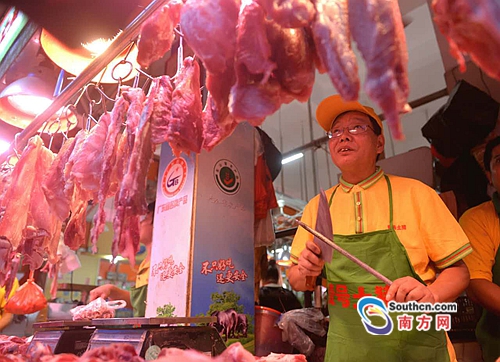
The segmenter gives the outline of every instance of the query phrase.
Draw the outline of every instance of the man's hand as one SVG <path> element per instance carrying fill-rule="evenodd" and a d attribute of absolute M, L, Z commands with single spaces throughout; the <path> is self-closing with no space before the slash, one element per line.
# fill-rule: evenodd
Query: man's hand
<path fill-rule="evenodd" d="M 393 300 L 400 303 L 412 301 L 433 303 L 437 302 L 436 298 L 430 289 L 419 281 L 412 277 L 407 276 L 402 278 L 396 279 L 389 288 L 386 297 L 387 301 Z"/>
<path fill-rule="evenodd" d="M 115 300 L 124 300 L 127 304 L 127 309 L 132 307 L 130 296 L 130 292 L 126 290 L 121 289 L 114 285 L 110 284 L 105 284 L 91 290 L 89 294 L 89 302 L 90 302 L 100 297 L 104 299 Z"/>
<path fill-rule="evenodd" d="M 307 241 L 306 246 L 299 256 L 298 264 L 291 266 L 287 274 L 290 284 L 294 290 L 301 291 L 311 290 L 311 287 L 307 283 L 306 279 L 308 276 L 317 277 L 321 272 L 325 263 L 321 256 L 321 249 L 312 241 Z"/>
<path fill-rule="evenodd" d="M 307 241 L 305 249 L 301 253 L 298 260 L 298 270 L 304 277 L 309 276 L 318 276 L 321 272 L 325 263 L 321 256 L 321 248 L 312 241 Z"/>

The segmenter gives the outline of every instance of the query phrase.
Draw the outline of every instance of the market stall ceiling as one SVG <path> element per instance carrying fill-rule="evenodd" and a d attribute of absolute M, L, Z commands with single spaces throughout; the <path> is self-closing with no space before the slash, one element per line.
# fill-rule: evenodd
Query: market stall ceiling
<path fill-rule="evenodd" d="M 411 92 L 409 101 L 418 98 L 445 87 L 443 66 L 432 23 L 431 16 L 426 0 L 399 0 L 401 11 L 404 16 L 406 34 L 410 58 L 409 67 Z M 323 133 L 315 122 L 311 122 L 307 103 L 294 102 L 282 107 L 278 112 L 267 119 L 262 127 L 273 139 L 282 152 L 287 152 L 313 140 L 322 137 Z M 316 151 L 316 174 L 311 170 L 312 158 L 307 155 L 305 159 L 285 165 L 282 173 L 285 180 L 279 177 L 276 182 L 277 190 L 294 198 L 305 199 L 313 196 L 315 186 L 328 187 L 335 182 L 337 172 L 326 154 Z M 0 92 L 8 84 L 30 73 L 35 72 L 55 81 L 61 69 L 47 57 L 40 46 L 40 32 L 38 32 L 11 66 L 0 84 Z M 402 119 L 407 141 L 394 144 L 387 133 L 386 157 L 426 144 L 426 140 L 421 136 L 419 122 L 414 122 L 416 127 L 411 126 L 409 121 Z M 312 120 L 317 105 L 321 99 L 336 92 L 328 76 L 318 74 L 316 80 L 310 102 Z M 1 122 L 0 137 L 11 141 L 15 133 L 20 130 Z M 150 71 L 158 75 L 168 67 L 164 58 L 153 65 Z M 436 104 L 432 104 L 427 107 L 419 109 L 417 113 L 424 113 L 429 117 L 434 111 Z M 361 91 L 360 100 L 365 103 L 372 104 L 365 93 Z M 362 60 L 360 58 L 360 79 L 364 80 L 365 72 Z M 95 0 L 89 5 L 99 6 L 101 0 Z M 25 0 L 17 3 L 31 3 L 31 0 Z M 89 6 L 88 2 L 76 2 Z M 131 0 L 124 3 L 130 4 Z"/>

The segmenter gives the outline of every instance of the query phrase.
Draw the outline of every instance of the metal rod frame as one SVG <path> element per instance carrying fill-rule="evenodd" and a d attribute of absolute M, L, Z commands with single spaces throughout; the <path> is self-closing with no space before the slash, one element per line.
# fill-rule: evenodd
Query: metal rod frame
<path fill-rule="evenodd" d="M 319 148 L 328 141 L 328 137 L 326 136 L 314 140 L 308 143 L 286 152 L 282 154 L 283 159 L 293 155 L 300 152 L 313 148 L 314 149 Z M 449 94 L 446 88 L 440 90 L 410 102 L 409 103 L 412 109 L 417 108 L 430 102 L 448 95 Z M 380 114 L 379 116 L 381 120 L 385 119 L 384 115 Z"/>
<path fill-rule="evenodd" d="M 0 164 L 6 161 L 9 155 L 13 153 L 15 147 L 22 149 L 30 138 L 36 134 L 44 122 L 48 121 L 59 109 L 66 105 L 77 92 L 97 75 L 117 56 L 139 35 L 141 25 L 157 10 L 162 6 L 168 2 L 168 0 L 153 0 L 117 37 L 110 45 L 107 50 L 93 60 L 57 97 L 47 109 L 35 117 L 31 123 L 22 131 L 16 135 L 15 141 L 11 144 L 9 150 L 0 155 Z"/>

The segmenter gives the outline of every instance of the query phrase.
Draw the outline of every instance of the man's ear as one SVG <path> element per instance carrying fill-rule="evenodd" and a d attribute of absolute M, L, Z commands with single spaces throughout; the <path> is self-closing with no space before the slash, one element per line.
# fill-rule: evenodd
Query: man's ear
<path fill-rule="evenodd" d="M 385 139 L 383 134 L 382 134 L 377 137 L 377 153 L 380 154 L 383 152 L 384 152 L 385 143 Z"/>

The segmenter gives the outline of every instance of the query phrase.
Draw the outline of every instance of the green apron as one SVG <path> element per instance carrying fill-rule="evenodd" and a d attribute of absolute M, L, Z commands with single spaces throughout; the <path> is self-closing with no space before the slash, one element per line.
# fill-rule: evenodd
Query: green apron
<path fill-rule="evenodd" d="M 339 253 L 334 253 L 332 261 L 325 266 L 328 283 L 329 301 L 328 305 L 330 317 L 325 362 L 349 361 L 390 362 L 425 361 L 442 362 L 449 361 L 446 334 L 443 330 L 435 331 L 434 317 L 429 331 L 418 331 L 416 327 L 418 323 L 414 318 L 412 331 L 398 331 L 397 313 L 389 313 L 393 323 L 393 331 L 387 335 L 373 335 L 366 332 L 356 308 L 356 300 L 367 294 L 383 299 L 389 287 Z M 404 247 L 399 240 L 393 226 L 393 214 L 392 191 L 389 178 L 385 176 L 388 188 L 390 211 L 390 229 L 351 235 L 334 235 L 334 242 L 392 280 L 407 276 L 411 276 L 423 283 L 412 267 Z M 380 325 L 381 318 L 373 318 L 371 323 Z M 331 205 L 336 189 L 329 200 Z M 415 317 L 421 314 L 407 313 Z"/>
<path fill-rule="evenodd" d="M 133 309 L 133 317 L 144 317 L 146 308 L 147 290 L 148 286 L 147 284 L 137 288 L 132 287 L 130 291 L 131 302 Z"/>
<path fill-rule="evenodd" d="M 500 355 L 500 317 L 489 311 L 483 308 L 482 315 L 476 327 L 476 337 L 481 346 L 484 361 L 487 362 L 495 361 Z M 492 279 L 493 283 L 500 286 L 500 247 L 497 252 L 492 270 L 493 279 Z M 500 217 L 500 202 L 498 194 L 495 192 L 493 196 L 493 202 L 496 212 Z"/>

